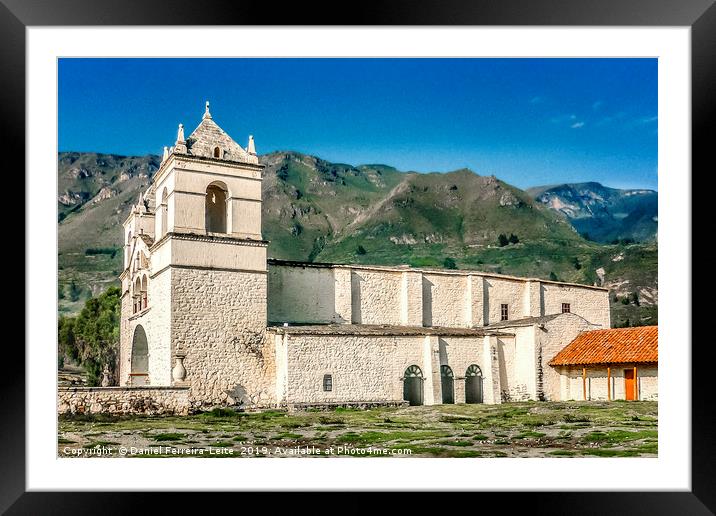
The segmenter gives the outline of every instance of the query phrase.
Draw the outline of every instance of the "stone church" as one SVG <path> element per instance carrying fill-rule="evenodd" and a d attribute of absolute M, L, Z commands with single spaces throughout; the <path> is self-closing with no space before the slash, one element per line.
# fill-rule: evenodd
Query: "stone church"
<path fill-rule="evenodd" d="M 187 138 L 180 124 L 175 144 L 165 149 L 161 166 L 124 223 L 124 250 L 118 383 L 167 393 L 182 392 L 191 410 L 213 406 L 296 407 L 338 404 L 364 406 L 383 404 L 498 403 L 517 400 L 555 400 L 571 398 L 559 371 L 548 363 L 582 332 L 611 327 L 608 294 L 605 288 L 463 270 L 292 262 L 266 259 L 270 243 L 262 238 L 262 172 L 252 136 L 243 148 L 216 124 L 207 105 L 202 121 Z"/>

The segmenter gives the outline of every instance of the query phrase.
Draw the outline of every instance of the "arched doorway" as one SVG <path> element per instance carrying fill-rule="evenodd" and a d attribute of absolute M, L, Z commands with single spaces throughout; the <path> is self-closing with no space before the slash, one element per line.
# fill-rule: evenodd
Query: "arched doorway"
<path fill-rule="evenodd" d="M 406 370 L 403 377 L 404 387 L 404 400 L 408 401 L 411 406 L 423 404 L 423 377 L 421 369 L 416 365 L 411 365 Z"/>
<path fill-rule="evenodd" d="M 480 367 L 472 363 L 468 368 L 465 375 L 465 393 L 466 403 L 471 404 L 483 403 L 482 374 Z"/>
<path fill-rule="evenodd" d="M 442 402 L 444 404 L 454 404 L 454 375 L 452 369 L 447 365 L 442 365 L 440 369 L 441 371 L 441 380 Z"/>
<path fill-rule="evenodd" d="M 135 329 L 132 345 L 130 383 L 132 385 L 144 385 L 148 384 L 148 344 L 145 331 L 140 324 Z"/>
<path fill-rule="evenodd" d="M 206 231 L 216 233 L 226 233 L 227 221 L 226 192 L 220 185 L 212 184 L 206 190 L 205 212 L 206 218 Z"/>

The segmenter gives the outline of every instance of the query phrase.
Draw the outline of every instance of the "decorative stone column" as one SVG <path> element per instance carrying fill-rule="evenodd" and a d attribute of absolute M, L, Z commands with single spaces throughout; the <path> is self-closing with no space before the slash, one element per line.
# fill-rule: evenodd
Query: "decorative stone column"
<path fill-rule="evenodd" d="M 179 384 L 183 383 L 186 378 L 187 371 L 184 366 L 183 362 L 186 357 L 186 353 L 182 352 L 177 352 L 175 355 L 175 364 L 172 370 L 172 378 L 175 384 Z"/>

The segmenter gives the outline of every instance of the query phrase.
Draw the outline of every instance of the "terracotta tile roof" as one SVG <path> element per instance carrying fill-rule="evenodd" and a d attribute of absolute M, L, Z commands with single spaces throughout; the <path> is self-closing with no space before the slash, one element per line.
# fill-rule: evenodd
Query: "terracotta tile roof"
<path fill-rule="evenodd" d="M 628 328 L 596 330 L 581 333 L 549 362 L 551 366 L 619 363 L 651 363 L 658 362 L 658 326 L 653 326 Z"/>

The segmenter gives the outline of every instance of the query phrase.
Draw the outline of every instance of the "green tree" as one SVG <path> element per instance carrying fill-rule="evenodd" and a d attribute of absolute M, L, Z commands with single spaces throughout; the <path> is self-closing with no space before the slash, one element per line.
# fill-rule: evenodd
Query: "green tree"
<path fill-rule="evenodd" d="M 356 250 L 356 254 L 361 255 L 365 255 L 367 252 L 365 248 L 361 245 L 358 245 L 357 249 Z"/>
<path fill-rule="evenodd" d="M 499 233 L 498 240 L 499 246 L 502 247 L 506 246 L 509 244 L 509 240 L 507 236 L 506 235 L 501 233 L 500 235 Z"/>
<path fill-rule="evenodd" d="M 457 267 L 456 263 L 454 259 L 450 257 L 446 257 L 444 260 L 443 264 L 444 268 L 449 269 L 457 269 Z"/>
<path fill-rule="evenodd" d="M 640 306 L 640 302 L 639 299 L 638 294 L 636 291 L 631 294 L 631 302 L 636 306 Z"/>
<path fill-rule="evenodd" d="M 622 304 L 627 305 L 630 303 L 628 294 L 627 296 L 626 294 L 621 300 Z"/>
<path fill-rule="evenodd" d="M 65 291 L 64 286 L 58 283 L 58 299 L 65 299 Z"/>
<path fill-rule="evenodd" d="M 582 266 L 578 258 L 578 257 L 575 256 L 573 261 L 573 265 L 576 270 L 580 270 L 582 267 Z"/>
<path fill-rule="evenodd" d="M 74 333 L 74 329 L 75 317 L 69 317 L 61 316 L 58 320 L 58 344 L 59 348 L 58 353 L 60 357 L 68 357 L 74 361 L 78 360 L 79 356 Z"/>
<path fill-rule="evenodd" d="M 80 297 L 82 291 L 81 287 L 79 287 L 74 279 L 71 282 L 70 286 L 69 291 L 70 300 L 74 302 L 78 301 Z"/>
<path fill-rule="evenodd" d="M 558 278 L 556 274 L 552 271 L 551 273 L 550 271 L 549 279 L 552 281 L 558 281 Z"/>
<path fill-rule="evenodd" d="M 515 235 L 512 233 L 511 233 L 508 240 L 510 244 L 514 244 L 519 243 L 519 238 Z"/>
<path fill-rule="evenodd" d="M 119 338 L 120 300 L 120 289 L 116 287 L 111 287 L 98 296 L 87 300 L 83 309 L 71 322 L 66 320 L 60 323 L 60 329 L 59 342 L 72 352 L 66 353 L 70 356 L 75 353 L 78 361 L 88 374 L 88 382 L 89 386 L 98 385 L 101 379 L 101 374 L 105 364 L 109 367 L 111 374 L 115 373 Z"/>

